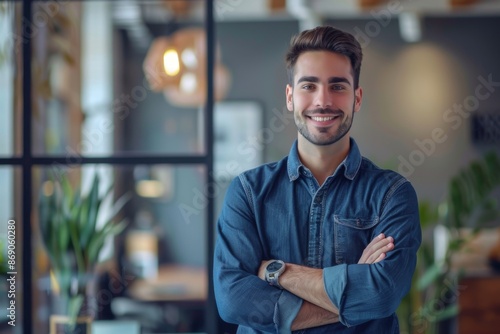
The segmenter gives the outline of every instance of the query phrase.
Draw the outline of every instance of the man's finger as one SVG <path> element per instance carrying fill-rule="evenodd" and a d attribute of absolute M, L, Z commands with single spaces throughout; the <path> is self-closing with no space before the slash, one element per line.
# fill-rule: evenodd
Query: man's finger
<path fill-rule="evenodd" d="M 378 258 L 383 254 L 384 254 L 384 259 L 387 252 L 393 250 L 394 248 L 393 239 L 392 237 L 388 237 L 383 240 L 385 242 L 381 242 L 377 244 L 378 248 L 376 248 L 374 252 L 369 256 L 368 261 L 370 263 L 375 263 L 380 261 L 382 260 Z"/>
<path fill-rule="evenodd" d="M 375 238 L 371 241 L 369 245 L 365 248 L 361 257 L 358 263 L 363 264 L 370 264 L 378 262 L 382 260 L 386 255 L 385 253 L 393 249 L 395 244 L 393 244 L 394 240 L 392 237 L 387 237 L 382 233 Z M 382 252 L 384 254 L 382 257 Z"/>

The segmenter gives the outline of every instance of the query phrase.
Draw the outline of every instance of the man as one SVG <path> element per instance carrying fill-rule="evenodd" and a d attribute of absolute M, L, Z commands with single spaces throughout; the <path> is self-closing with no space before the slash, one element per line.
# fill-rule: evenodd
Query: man
<path fill-rule="evenodd" d="M 219 220 L 214 262 L 214 287 L 219 312 L 224 321 L 239 324 L 238 333 L 377 333 L 400 333 L 395 310 L 409 289 L 416 262 L 416 253 L 421 241 L 417 199 L 414 189 L 408 181 L 397 173 L 380 169 L 362 156 L 354 140 L 349 135 L 354 113 L 360 110 L 362 99 L 362 88 L 358 86 L 363 50 L 352 35 L 334 28 L 326 26 L 305 31 L 293 38 L 286 59 L 289 80 L 286 90 L 287 109 L 293 113 L 298 132 L 298 139 L 292 146 L 289 156 L 278 162 L 264 165 L 240 174 L 229 186 Z"/>

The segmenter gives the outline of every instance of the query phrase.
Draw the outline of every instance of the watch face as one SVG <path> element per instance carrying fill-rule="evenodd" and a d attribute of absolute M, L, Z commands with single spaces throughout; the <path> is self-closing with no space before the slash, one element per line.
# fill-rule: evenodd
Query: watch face
<path fill-rule="evenodd" d="M 274 261 L 268 265 L 266 269 L 267 269 L 268 272 L 273 272 L 277 271 L 282 268 L 283 264 L 279 262 L 275 261 Z"/>

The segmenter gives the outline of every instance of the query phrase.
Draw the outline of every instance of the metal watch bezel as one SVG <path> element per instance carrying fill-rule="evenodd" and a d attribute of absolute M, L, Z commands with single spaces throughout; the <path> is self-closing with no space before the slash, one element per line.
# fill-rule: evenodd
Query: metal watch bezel
<path fill-rule="evenodd" d="M 283 289 L 281 285 L 279 283 L 279 277 L 285 270 L 285 265 L 284 261 L 280 260 L 273 260 L 266 265 L 265 274 L 266 281 L 271 285 L 277 287 L 281 289 Z M 272 264 L 277 263 L 281 264 L 281 268 L 277 270 L 272 272 L 268 271 L 268 267 Z"/>

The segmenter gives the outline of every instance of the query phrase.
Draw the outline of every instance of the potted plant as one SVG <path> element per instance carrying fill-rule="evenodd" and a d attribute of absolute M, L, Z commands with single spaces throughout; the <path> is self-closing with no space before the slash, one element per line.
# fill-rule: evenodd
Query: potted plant
<path fill-rule="evenodd" d="M 51 264 L 51 270 L 50 274 L 52 287 L 60 299 L 59 306 L 64 312 L 63 316 L 51 315 L 51 333 L 55 331 L 55 321 L 62 320 L 67 323 L 65 331 L 74 332 L 78 322 L 88 323 L 84 326 L 90 327 L 89 323 L 95 314 L 97 305 L 92 305 L 96 297 L 90 296 L 95 269 L 99 259 L 100 252 L 107 238 L 114 236 L 123 231 L 126 225 L 125 220 L 115 224 L 114 218 L 129 198 L 128 194 L 124 195 L 111 205 L 109 216 L 102 224 L 98 224 L 98 217 L 101 218 L 102 204 L 112 193 L 112 185 L 105 192 L 100 192 L 100 178 L 96 172 L 90 189 L 87 194 L 82 194 L 80 188 L 74 191 L 66 175 L 51 181 L 52 191 L 42 189 L 39 199 L 39 212 L 41 236 Z"/>
<path fill-rule="evenodd" d="M 452 270 L 452 259 L 490 222 L 500 217 L 500 210 L 496 201 L 495 193 L 500 187 L 500 157 L 496 154 L 491 152 L 478 159 L 473 161 L 448 181 L 448 196 L 442 203 L 435 205 L 425 201 L 420 201 L 419 208 L 421 224 L 424 233 L 437 228 L 444 230 L 449 237 L 443 258 L 438 259 L 434 257 L 432 244 L 423 242 L 417 254 L 418 258 L 416 271 L 414 275 L 410 292 L 404 299 L 398 311 L 401 321 L 402 332 L 411 333 L 438 333 L 439 324 L 457 315 L 459 311 L 457 303 L 443 303 L 453 299 L 455 286 L 457 281 L 463 273 L 461 270 L 457 271 Z M 470 231 L 464 234 L 464 227 Z"/>

